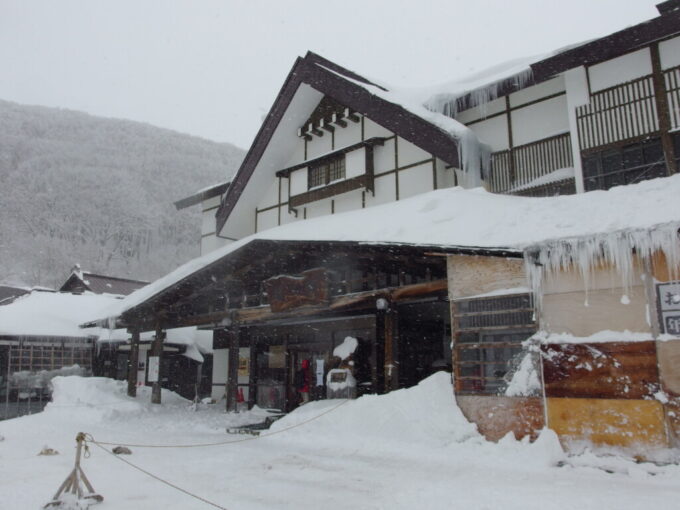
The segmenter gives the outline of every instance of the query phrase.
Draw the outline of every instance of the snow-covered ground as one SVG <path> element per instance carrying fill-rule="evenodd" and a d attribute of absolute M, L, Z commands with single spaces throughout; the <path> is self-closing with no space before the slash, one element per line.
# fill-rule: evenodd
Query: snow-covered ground
<path fill-rule="evenodd" d="M 37 509 L 48 501 L 72 468 L 76 434 L 80 431 L 91 433 L 97 441 L 117 443 L 171 444 L 228 443 L 217 446 L 189 448 L 131 448 L 133 454 L 123 458 L 185 489 L 230 510 L 311 509 L 535 509 L 675 509 L 680 495 L 680 465 L 639 464 L 617 457 L 598 458 L 588 453 L 575 457 L 564 456 L 554 435 L 548 430 L 533 445 L 507 438 L 496 445 L 483 440 L 454 404 L 449 376 L 441 372 L 422 382 L 419 386 L 381 396 L 368 396 L 352 401 L 336 400 L 309 403 L 273 425 L 267 436 L 254 439 L 250 436 L 224 433 L 226 428 L 262 419 L 263 411 L 226 415 L 220 405 L 202 405 L 196 410 L 178 396 L 164 392 L 164 405 L 151 407 L 146 387 L 136 400 L 126 397 L 124 383 L 102 378 L 55 378 L 54 402 L 41 414 L 0 422 L 0 481 L 1 487 L 0 509 Z M 104 499 L 100 509 L 197 509 L 212 508 L 139 472 L 93 445 L 90 458 L 83 460 L 83 469 Z M 58 456 L 37 456 L 45 445 L 60 451 Z"/>

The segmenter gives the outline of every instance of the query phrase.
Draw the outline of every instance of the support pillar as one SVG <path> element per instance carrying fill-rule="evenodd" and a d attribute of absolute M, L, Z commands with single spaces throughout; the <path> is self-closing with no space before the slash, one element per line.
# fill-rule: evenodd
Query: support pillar
<path fill-rule="evenodd" d="M 258 382 L 257 361 L 257 357 L 259 353 L 259 346 L 257 341 L 257 337 L 251 339 L 249 373 L 249 375 L 248 409 L 252 409 L 257 402 L 257 388 Z"/>
<path fill-rule="evenodd" d="M 228 367 L 227 388 L 226 395 L 227 399 L 226 408 L 227 412 L 237 412 L 238 375 L 239 353 L 239 336 L 238 327 L 234 326 L 233 328 L 227 331 L 229 345 L 228 362 Z"/>
<path fill-rule="evenodd" d="M 150 379 L 153 378 L 152 387 L 151 403 L 156 404 L 160 404 L 161 402 L 162 356 L 163 352 L 163 344 L 165 337 L 165 333 L 159 324 L 156 329 L 155 337 L 151 345 L 149 360 L 148 359 Z M 157 364 L 155 371 L 156 373 L 152 375 L 153 370 L 154 372 L 153 364 Z"/>
<path fill-rule="evenodd" d="M 387 392 L 398 389 L 398 339 L 397 316 L 396 310 L 391 307 L 385 312 L 384 327 L 384 369 L 385 391 Z"/>
<path fill-rule="evenodd" d="M 138 379 L 139 346 L 140 334 L 139 329 L 135 328 L 131 332 L 131 336 L 130 353 L 128 361 L 127 386 L 127 394 L 131 397 L 136 397 L 136 391 Z"/>

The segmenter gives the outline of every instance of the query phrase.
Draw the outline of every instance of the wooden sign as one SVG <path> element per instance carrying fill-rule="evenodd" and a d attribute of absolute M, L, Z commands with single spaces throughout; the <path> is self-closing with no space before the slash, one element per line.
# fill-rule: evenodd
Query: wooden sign
<path fill-rule="evenodd" d="M 281 312 L 289 310 L 305 305 L 322 305 L 328 303 L 330 298 L 329 284 L 330 280 L 327 271 L 323 268 L 315 268 L 304 272 L 299 275 L 280 275 L 264 281 L 264 286 L 272 312 Z"/>
<path fill-rule="evenodd" d="M 673 335 L 680 335 L 680 282 L 670 282 L 666 283 L 661 283 L 657 284 L 657 296 L 658 300 L 661 329 L 662 333 Z"/>

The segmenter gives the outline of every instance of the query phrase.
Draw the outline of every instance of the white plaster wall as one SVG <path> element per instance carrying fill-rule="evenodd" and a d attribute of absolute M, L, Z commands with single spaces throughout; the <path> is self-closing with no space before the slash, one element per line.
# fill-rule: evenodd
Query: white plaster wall
<path fill-rule="evenodd" d="M 648 47 L 643 49 L 594 65 L 589 68 L 591 91 L 594 92 L 650 74 L 652 71 L 650 55 Z"/>
<path fill-rule="evenodd" d="M 281 215 L 280 217 L 281 225 L 289 223 L 296 221 L 302 217 L 302 208 L 298 208 L 299 218 L 297 218 L 293 212 L 289 212 L 287 204 L 281 208 Z"/>
<path fill-rule="evenodd" d="M 283 203 L 288 201 L 288 190 L 289 182 L 288 178 L 281 178 L 281 202 Z"/>
<path fill-rule="evenodd" d="M 206 234 L 215 233 L 216 227 L 216 218 L 215 216 L 216 210 L 214 209 L 202 213 L 201 228 L 201 235 Z"/>
<path fill-rule="evenodd" d="M 258 212 L 257 225 L 257 231 L 259 232 L 278 226 L 278 208 L 274 208 L 263 212 Z"/>
<path fill-rule="evenodd" d="M 393 133 L 366 117 L 364 117 L 364 139 L 367 139 L 375 137 L 389 137 L 393 135 Z"/>
<path fill-rule="evenodd" d="M 680 36 L 669 40 L 659 43 L 659 50 L 662 69 L 666 69 L 680 65 Z"/>
<path fill-rule="evenodd" d="M 375 196 L 373 196 L 369 193 L 366 193 L 366 205 L 369 206 L 391 202 L 395 200 L 396 196 L 396 182 L 394 174 L 389 174 L 384 176 L 375 178 Z"/>
<path fill-rule="evenodd" d="M 510 106 L 514 107 L 552 95 L 561 92 L 565 91 L 565 85 L 563 75 L 544 82 L 510 94 L 509 98 Z"/>
<path fill-rule="evenodd" d="M 221 197 L 221 196 L 217 195 L 219 196 L 212 197 L 201 202 L 202 211 L 206 211 L 206 210 L 218 207 L 220 205 Z"/>
<path fill-rule="evenodd" d="M 330 199 L 325 199 L 323 200 L 307 204 L 303 207 L 306 209 L 306 218 L 309 219 L 326 215 L 331 214 L 331 206 Z M 298 220 L 303 219 L 304 215 L 299 215 Z"/>
<path fill-rule="evenodd" d="M 228 349 L 215 349 L 213 354 L 212 391 L 211 398 L 216 401 L 218 401 L 223 398 L 225 394 L 228 369 Z"/>
<path fill-rule="evenodd" d="M 513 142 L 514 147 L 539 140 L 569 131 L 569 122 L 566 96 L 559 96 L 550 100 L 544 101 L 522 108 L 513 111 L 511 116 L 512 120 Z"/>
<path fill-rule="evenodd" d="M 347 179 L 365 174 L 366 172 L 366 151 L 364 147 L 347 153 L 345 162 L 346 170 L 346 177 Z"/>
<path fill-rule="evenodd" d="M 432 162 L 427 163 L 405 170 L 398 171 L 399 183 L 399 198 L 403 199 L 414 195 L 433 190 L 434 188 Z"/>
<path fill-rule="evenodd" d="M 436 160 L 437 182 L 437 189 L 440 189 L 452 187 L 455 185 L 454 178 L 454 170 L 446 168 L 447 164 L 441 160 Z"/>
<path fill-rule="evenodd" d="M 308 169 L 309 168 L 305 167 L 294 171 L 290 174 L 290 192 L 292 196 L 306 192 L 308 187 Z"/>
<path fill-rule="evenodd" d="M 507 122 L 507 115 L 501 115 L 496 117 L 479 122 L 468 127 L 478 136 L 478 138 L 483 142 L 489 145 L 493 152 L 507 149 L 509 146 Z"/>
<path fill-rule="evenodd" d="M 296 142 L 291 156 L 287 162 L 281 167 L 283 168 L 290 167 L 296 165 L 305 161 L 305 143 L 304 138 L 298 137 Z"/>
<path fill-rule="evenodd" d="M 142 382 L 142 385 L 146 385 L 147 381 L 146 380 L 146 370 L 148 355 L 148 346 L 140 346 L 138 357 L 138 363 L 143 363 L 145 368 L 142 370 L 138 370 L 137 376 L 137 380 L 138 384 Z"/>
<path fill-rule="evenodd" d="M 335 214 L 362 208 L 361 190 L 356 190 L 333 197 Z"/>
<path fill-rule="evenodd" d="M 505 98 L 499 98 L 482 105 L 459 112 L 456 116 L 456 120 L 465 124 L 466 123 L 480 119 L 500 112 L 505 109 Z"/>
<path fill-rule="evenodd" d="M 374 147 L 374 173 L 378 174 L 395 169 L 395 139 L 391 139 L 384 142 L 382 146 L 379 145 Z"/>
<path fill-rule="evenodd" d="M 335 149 L 339 149 L 361 142 L 361 124 L 352 122 L 352 121 L 346 119 L 348 127 L 344 128 L 335 125 L 334 140 Z"/>
<path fill-rule="evenodd" d="M 432 157 L 429 153 L 425 151 L 408 141 L 398 136 L 397 143 L 398 155 L 397 153 L 398 160 L 397 160 L 399 167 L 402 167 L 429 159 Z"/>
<path fill-rule="evenodd" d="M 312 135 L 312 140 L 307 142 L 307 160 L 312 159 L 325 154 L 333 150 L 332 145 L 332 138 L 331 133 L 324 131 L 324 135 L 320 137 Z"/>
<path fill-rule="evenodd" d="M 279 192 L 279 178 L 274 177 L 268 187 L 264 192 L 258 204 L 258 209 L 262 209 L 278 204 Z"/>

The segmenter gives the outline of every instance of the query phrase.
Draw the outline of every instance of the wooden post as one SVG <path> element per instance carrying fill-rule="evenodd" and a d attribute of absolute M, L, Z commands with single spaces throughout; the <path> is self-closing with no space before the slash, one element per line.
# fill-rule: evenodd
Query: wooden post
<path fill-rule="evenodd" d="M 156 404 L 160 404 L 161 402 L 162 356 L 163 352 L 163 342 L 165 337 L 165 333 L 159 323 L 156 329 L 155 336 L 151 346 L 150 356 L 148 361 L 150 377 L 152 377 L 151 373 L 152 371 L 152 363 L 157 363 L 157 374 L 155 374 L 155 379 L 152 384 L 152 388 L 151 403 Z M 151 361 L 154 357 L 158 359 L 155 361 Z"/>
<path fill-rule="evenodd" d="M 677 168 L 672 137 L 670 133 L 671 127 L 670 112 L 663 71 L 661 66 L 658 41 L 650 45 L 650 50 L 652 65 L 652 75 L 657 114 L 660 134 L 668 174 L 671 175 L 677 172 Z"/>
<path fill-rule="evenodd" d="M 248 409 L 252 409 L 257 402 L 257 387 L 258 381 L 257 362 L 257 358 L 259 351 L 258 340 L 257 337 L 251 339 L 249 373 L 249 375 Z"/>
<path fill-rule="evenodd" d="M 227 412 L 233 412 L 237 411 L 238 374 L 239 354 L 239 335 L 237 326 L 232 326 L 233 329 L 228 330 L 227 334 L 229 338 L 228 368 L 227 389 L 227 399 L 226 408 Z"/>
<path fill-rule="evenodd" d="M 384 364 L 385 376 L 385 389 L 387 393 L 398 388 L 398 357 L 397 353 L 398 345 L 397 316 L 397 312 L 393 309 L 388 309 L 385 315 L 385 320 L 384 324 L 385 330 L 384 336 L 385 340 L 384 346 L 385 352 Z"/>
<path fill-rule="evenodd" d="M 136 392 L 138 371 L 139 351 L 139 347 L 140 333 L 138 328 L 133 328 L 131 332 L 131 337 L 130 352 L 128 361 L 128 365 L 127 384 L 128 382 L 127 393 L 129 397 L 136 397 Z"/>

